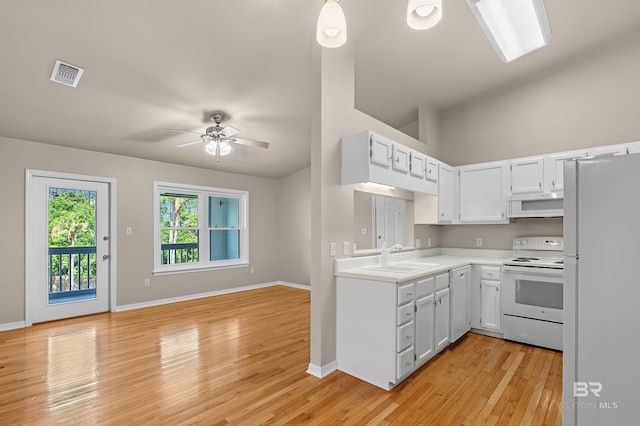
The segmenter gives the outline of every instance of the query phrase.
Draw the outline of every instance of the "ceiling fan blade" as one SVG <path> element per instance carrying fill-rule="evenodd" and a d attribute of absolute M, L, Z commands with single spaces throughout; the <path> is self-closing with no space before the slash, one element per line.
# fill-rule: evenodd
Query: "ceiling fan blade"
<path fill-rule="evenodd" d="M 265 142 L 247 139 L 233 138 L 229 138 L 229 142 L 233 144 L 234 143 L 236 144 L 249 146 L 267 149 L 269 147 L 269 143 Z"/>
<path fill-rule="evenodd" d="M 228 126 L 220 130 L 219 134 L 223 136 L 224 137 L 230 137 L 240 132 L 240 130 L 236 128 Z"/>
<path fill-rule="evenodd" d="M 197 132 L 188 131 L 177 129 L 173 129 L 167 128 L 166 130 L 177 132 L 190 134 L 194 134 L 200 136 L 202 136 L 202 134 Z"/>
<path fill-rule="evenodd" d="M 198 143 L 202 143 L 204 141 L 201 139 L 199 140 L 183 143 L 175 146 L 178 147 L 183 147 L 191 145 Z"/>

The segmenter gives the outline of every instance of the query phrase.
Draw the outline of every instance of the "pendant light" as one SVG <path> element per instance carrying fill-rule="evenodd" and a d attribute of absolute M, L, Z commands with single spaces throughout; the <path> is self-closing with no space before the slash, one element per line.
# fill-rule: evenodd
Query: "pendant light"
<path fill-rule="evenodd" d="M 347 31 L 345 15 L 340 5 L 340 0 L 325 0 L 325 3 L 320 12 L 317 24 L 317 33 L 316 37 L 319 44 L 328 48 L 334 48 L 342 46 L 347 41 Z"/>
<path fill-rule="evenodd" d="M 431 28 L 437 24 L 442 18 L 442 0 L 409 0 L 407 8 L 407 24 L 412 28 L 418 30 L 422 30 Z"/>

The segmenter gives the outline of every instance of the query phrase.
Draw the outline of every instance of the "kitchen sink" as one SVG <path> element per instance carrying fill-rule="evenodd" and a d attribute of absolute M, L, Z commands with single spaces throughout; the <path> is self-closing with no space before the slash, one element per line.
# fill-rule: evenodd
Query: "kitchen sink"
<path fill-rule="evenodd" d="M 403 265 L 418 265 L 423 267 L 426 266 L 440 266 L 440 264 L 431 262 L 425 259 L 412 259 L 411 261 L 403 262 Z"/>
<path fill-rule="evenodd" d="M 398 272 L 405 273 L 414 272 L 422 269 L 421 266 L 400 265 L 392 264 L 386 264 L 382 265 L 367 266 L 360 268 L 366 270 L 386 272 Z"/>

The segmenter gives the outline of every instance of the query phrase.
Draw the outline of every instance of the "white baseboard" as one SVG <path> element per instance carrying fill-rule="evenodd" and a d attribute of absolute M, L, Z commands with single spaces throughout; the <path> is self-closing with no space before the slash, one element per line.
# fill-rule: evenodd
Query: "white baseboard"
<path fill-rule="evenodd" d="M 337 370 L 337 361 L 333 361 L 321 367 L 314 364 L 310 363 L 308 367 L 307 373 L 311 375 L 319 378 L 323 378 Z"/>
<path fill-rule="evenodd" d="M 311 289 L 312 288 L 308 285 L 305 285 L 294 283 L 282 281 L 280 281 L 275 285 L 280 285 L 295 288 L 310 291 Z"/>
<path fill-rule="evenodd" d="M 117 306 L 115 312 L 119 312 L 167 304 L 186 301 L 215 296 L 234 293 L 279 285 L 308 290 L 310 290 L 310 286 L 306 286 L 298 284 L 279 281 L 275 281 L 273 282 L 263 283 L 227 289 L 225 289 L 209 292 L 156 300 L 145 302 Z"/>
<path fill-rule="evenodd" d="M 6 323 L 0 324 L 0 331 L 5 331 L 17 329 L 26 327 L 26 322 L 24 321 L 17 321 L 19 322 Z"/>

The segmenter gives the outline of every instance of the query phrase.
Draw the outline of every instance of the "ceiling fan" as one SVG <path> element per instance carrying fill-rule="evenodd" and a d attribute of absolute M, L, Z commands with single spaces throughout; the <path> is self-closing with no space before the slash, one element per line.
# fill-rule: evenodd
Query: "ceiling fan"
<path fill-rule="evenodd" d="M 241 130 L 228 126 L 223 128 L 219 125 L 225 118 L 224 114 L 218 113 L 210 114 L 210 121 L 215 123 L 215 126 L 208 127 L 203 134 L 195 132 L 176 129 L 166 129 L 168 130 L 182 133 L 195 134 L 200 136 L 200 140 L 191 141 L 177 145 L 176 147 L 183 147 L 200 143 L 206 143 L 205 151 L 209 154 L 216 156 L 216 161 L 220 162 L 220 157 L 230 154 L 233 150 L 232 144 L 243 145 L 267 149 L 270 143 L 259 141 L 234 137 Z"/>

